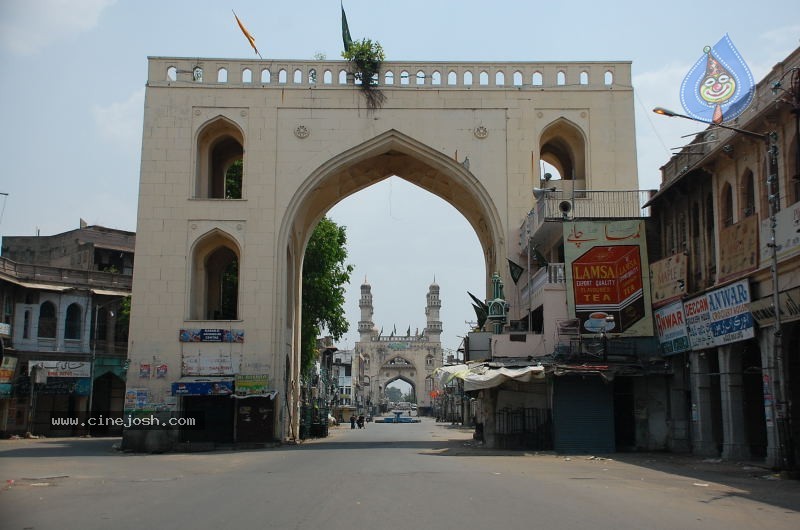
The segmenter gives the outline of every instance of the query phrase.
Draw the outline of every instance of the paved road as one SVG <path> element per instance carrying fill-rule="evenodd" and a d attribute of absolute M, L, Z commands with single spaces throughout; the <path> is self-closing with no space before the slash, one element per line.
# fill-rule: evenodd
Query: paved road
<path fill-rule="evenodd" d="M 704 464 L 699 460 L 663 458 L 657 455 L 616 455 L 613 459 L 487 451 L 470 446 L 470 433 L 425 419 L 419 424 L 369 424 L 366 430 L 333 429 L 330 438 L 274 449 L 183 454 L 137 455 L 115 453 L 110 439 L 3 440 L 0 449 L 0 529 L 198 529 L 257 528 L 334 530 L 372 528 L 535 529 L 711 529 L 800 528 L 800 481 L 767 480 L 763 469 Z"/>

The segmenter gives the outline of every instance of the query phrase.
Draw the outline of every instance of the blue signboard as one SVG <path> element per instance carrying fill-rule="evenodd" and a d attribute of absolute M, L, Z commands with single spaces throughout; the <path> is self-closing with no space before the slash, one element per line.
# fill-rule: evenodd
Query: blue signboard
<path fill-rule="evenodd" d="M 172 395 L 177 396 L 203 396 L 218 395 L 222 396 L 234 394 L 234 383 L 232 379 L 205 379 L 184 380 L 178 381 L 172 383 Z"/>

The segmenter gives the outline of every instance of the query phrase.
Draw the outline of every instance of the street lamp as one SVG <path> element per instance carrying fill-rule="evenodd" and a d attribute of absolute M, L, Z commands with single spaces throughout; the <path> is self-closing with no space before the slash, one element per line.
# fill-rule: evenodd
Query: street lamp
<path fill-rule="evenodd" d="M 100 309 L 116 302 L 123 297 L 117 297 L 102 304 L 95 305 L 95 316 L 93 326 L 93 338 L 91 354 L 89 396 L 87 406 L 87 433 L 91 431 L 88 420 L 92 413 L 95 370 L 97 338 L 99 315 Z M 112 309 L 109 313 L 109 317 L 114 317 L 115 313 Z"/>
<path fill-rule="evenodd" d="M 777 132 L 759 133 L 721 124 L 710 123 L 660 107 L 655 107 L 652 112 L 669 117 L 677 117 L 705 124 L 709 126 L 730 130 L 747 136 L 760 139 L 766 143 L 769 157 L 768 194 L 770 229 L 770 241 L 767 245 L 771 250 L 771 276 L 773 292 L 773 308 L 775 315 L 773 331 L 773 345 L 778 374 L 778 385 L 779 395 L 776 401 L 780 408 L 777 416 L 778 430 L 778 440 L 781 459 L 785 469 L 790 469 L 792 456 L 788 453 L 791 447 L 789 429 L 785 422 L 789 421 L 790 412 L 784 409 L 788 402 L 786 395 L 784 363 L 782 349 L 782 327 L 780 305 L 776 231 L 780 197 L 778 181 L 778 159 Z"/>

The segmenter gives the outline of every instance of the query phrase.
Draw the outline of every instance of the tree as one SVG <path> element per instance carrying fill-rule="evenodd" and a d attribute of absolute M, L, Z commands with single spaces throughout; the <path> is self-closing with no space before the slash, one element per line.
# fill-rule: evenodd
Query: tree
<path fill-rule="evenodd" d="M 323 218 L 315 228 L 305 252 L 302 277 L 301 371 L 305 376 L 318 357 L 317 340 L 324 328 L 334 340 L 339 340 L 350 327 L 344 315 L 345 286 L 349 281 L 354 266 L 344 263 L 347 256 L 346 245 L 346 229 L 327 218 Z"/>
<path fill-rule="evenodd" d="M 386 397 L 389 401 L 396 402 L 402 401 L 402 392 L 399 388 L 392 386 L 388 386 L 385 390 Z"/>

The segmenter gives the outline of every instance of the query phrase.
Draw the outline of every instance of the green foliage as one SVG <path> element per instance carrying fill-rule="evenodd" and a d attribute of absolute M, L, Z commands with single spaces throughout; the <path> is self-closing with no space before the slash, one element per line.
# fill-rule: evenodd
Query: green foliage
<path fill-rule="evenodd" d="M 381 107 L 386 97 L 377 87 L 381 65 L 385 58 L 384 51 L 380 43 L 365 38 L 359 41 L 355 41 L 341 54 L 351 65 L 351 70 L 356 80 L 361 82 L 361 89 L 367 102 L 367 106 L 371 111 Z"/>
<path fill-rule="evenodd" d="M 131 297 L 129 296 L 122 299 L 119 303 L 117 317 L 115 323 L 115 337 L 117 342 L 127 342 L 130 322 Z"/>
<path fill-rule="evenodd" d="M 365 85 L 377 84 L 373 77 L 379 73 L 381 65 L 385 58 L 384 50 L 379 42 L 366 39 L 358 41 L 353 41 L 350 47 L 342 53 L 342 57 L 349 61 L 353 66 L 353 75 Z"/>
<path fill-rule="evenodd" d="M 397 403 L 395 402 L 403 401 L 402 397 L 402 393 L 400 389 L 392 386 L 388 386 L 385 390 L 385 395 L 388 400 Z"/>
<path fill-rule="evenodd" d="M 403 395 L 401 401 L 403 401 L 411 403 L 416 403 L 416 397 L 413 391 L 411 391 L 408 393 Z"/>
<path fill-rule="evenodd" d="M 242 159 L 238 159 L 227 169 L 225 176 L 225 198 L 230 199 L 242 199 L 242 194 L 241 188 L 242 186 L 243 164 Z"/>
<path fill-rule="evenodd" d="M 346 229 L 327 218 L 323 218 L 314 230 L 305 252 L 302 279 L 301 368 L 301 373 L 306 374 L 313 365 L 317 357 L 316 339 L 320 336 L 323 329 L 335 340 L 339 340 L 349 328 L 348 323 L 344 315 L 345 287 L 353 270 L 353 265 L 345 265 L 346 253 Z"/>

